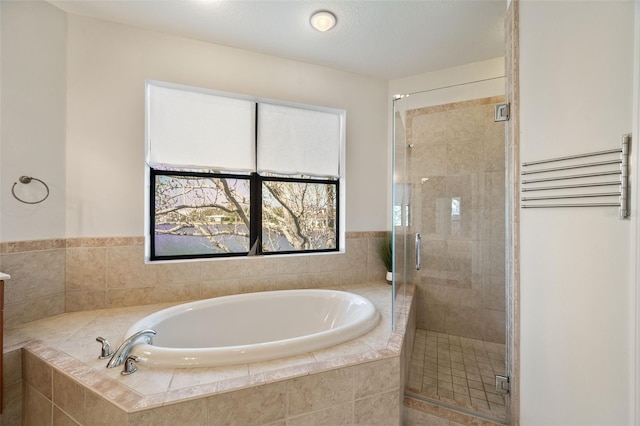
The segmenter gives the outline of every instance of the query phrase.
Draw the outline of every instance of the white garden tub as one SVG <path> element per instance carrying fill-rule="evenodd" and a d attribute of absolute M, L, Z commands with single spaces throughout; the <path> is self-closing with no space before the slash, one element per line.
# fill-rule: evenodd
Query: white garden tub
<path fill-rule="evenodd" d="M 343 291 L 310 289 L 306 290 L 286 290 L 233 295 L 182 304 L 153 313 L 134 324 L 127 332 L 125 338 L 143 329 L 154 329 L 157 333 L 150 344 L 136 344 L 131 353 L 140 357 L 139 362 L 149 365 L 163 367 L 208 367 L 265 361 L 309 352 L 342 343 L 360 336 L 374 328 L 379 320 L 379 315 L 374 305 L 364 297 Z"/>

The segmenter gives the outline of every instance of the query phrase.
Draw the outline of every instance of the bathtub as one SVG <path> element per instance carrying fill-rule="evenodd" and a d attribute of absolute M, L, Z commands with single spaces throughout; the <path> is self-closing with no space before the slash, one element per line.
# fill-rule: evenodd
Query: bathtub
<path fill-rule="evenodd" d="M 130 353 L 138 356 L 141 364 L 160 367 L 209 367 L 265 361 L 309 352 L 325 348 L 357 338 L 374 328 L 379 320 L 379 314 L 373 304 L 364 297 L 344 291 L 330 290 L 306 289 L 302 290 L 287 290 L 242 294 L 220 297 L 182 304 L 156 312 L 142 319 L 128 329 L 125 338 L 143 329 L 154 329 L 157 333 L 150 344 L 136 344 Z"/>

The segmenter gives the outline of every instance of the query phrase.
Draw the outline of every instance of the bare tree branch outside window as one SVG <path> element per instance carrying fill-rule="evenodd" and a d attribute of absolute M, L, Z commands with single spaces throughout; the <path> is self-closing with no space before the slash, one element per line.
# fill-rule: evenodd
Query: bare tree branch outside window
<path fill-rule="evenodd" d="M 248 252 L 250 244 L 250 178 L 186 176 L 159 173 L 155 178 L 155 204 L 154 243 L 156 256 L 175 256 Z M 337 245 L 336 238 L 337 210 L 336 183 L 278 180 L 264 180 L 262 186 L 262 248 L 264 252 L 282 252 L 335 249 Z"/>
<path fill-rule="evenodd" d="M 155 241 L 156 255 L 163 256 L 217 253 L 247 252 L 249 248 L 249 179 L 210 178 L 183 176 L 175 176 L 157 175 L 155 185 Z"/>
<path fill-rule="evenodd" d="M 319 250 L 336 248 L 336 193 L 334 184 L 302 182 L 270 181 L 263 184 L 263 251 Z"/>

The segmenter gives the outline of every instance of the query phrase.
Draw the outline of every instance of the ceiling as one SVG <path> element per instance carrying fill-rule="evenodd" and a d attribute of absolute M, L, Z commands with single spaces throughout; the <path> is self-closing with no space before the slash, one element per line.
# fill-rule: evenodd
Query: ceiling
<path fill-rule="evenodd" d="M 388 80 L 502 56 L 504 52 L 504 17 L 507 0 L 336 0 L 332 1 L 294 0 L 48 0 L 66 12 L 163 32 L 347 71 Z M 338 22 L 335 28 L 325 33 L 314 31 L 309 24 L 310 15 L 317 10 L 328 10 L 336 14 Z"/>

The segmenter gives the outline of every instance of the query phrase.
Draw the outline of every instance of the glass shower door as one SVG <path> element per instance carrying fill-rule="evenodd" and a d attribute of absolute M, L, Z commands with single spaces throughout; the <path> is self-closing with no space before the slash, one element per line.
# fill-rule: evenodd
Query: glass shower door
<path fill-rule="evenodd" d="M 410 258 L 409 248 L 410 228 L 409 224 L 410 216 L 410 188 L 408 174 L 409 169 L 408 165 L 409 157 L 407 147 L 406 110 L 404 96 L 394 97 L 393 138 L 393 169 L 392 204 L 391 215 L 392 219 L 393 265 L 393 279 L 392 283 L 394 299 L 393 308 L 393 325 L 394 329 L 400 314 L 406 311 L 405 301 L 406 297 L 406 284 L 412 281 L 414 269 L 409 266 Z"/>
<path fill-rule="evenodd" d="M 506 325 L 507 316 L 505 266 L 505 124 L 494 120 L 495 107 L 504 102 L 504 77 L 396 97 L 394 101 L 394 149 L 393 192 L 394 276 L 395 312 L 403 312 L 407 285 L 415 285 L 416 331 L 406 392 L 410 396 L 500 421 L 507 419 L 507 394 L 496 388 L 496 376 L 507 376 Z M 423 267 L 416 268 L 420 256 Z"/>

